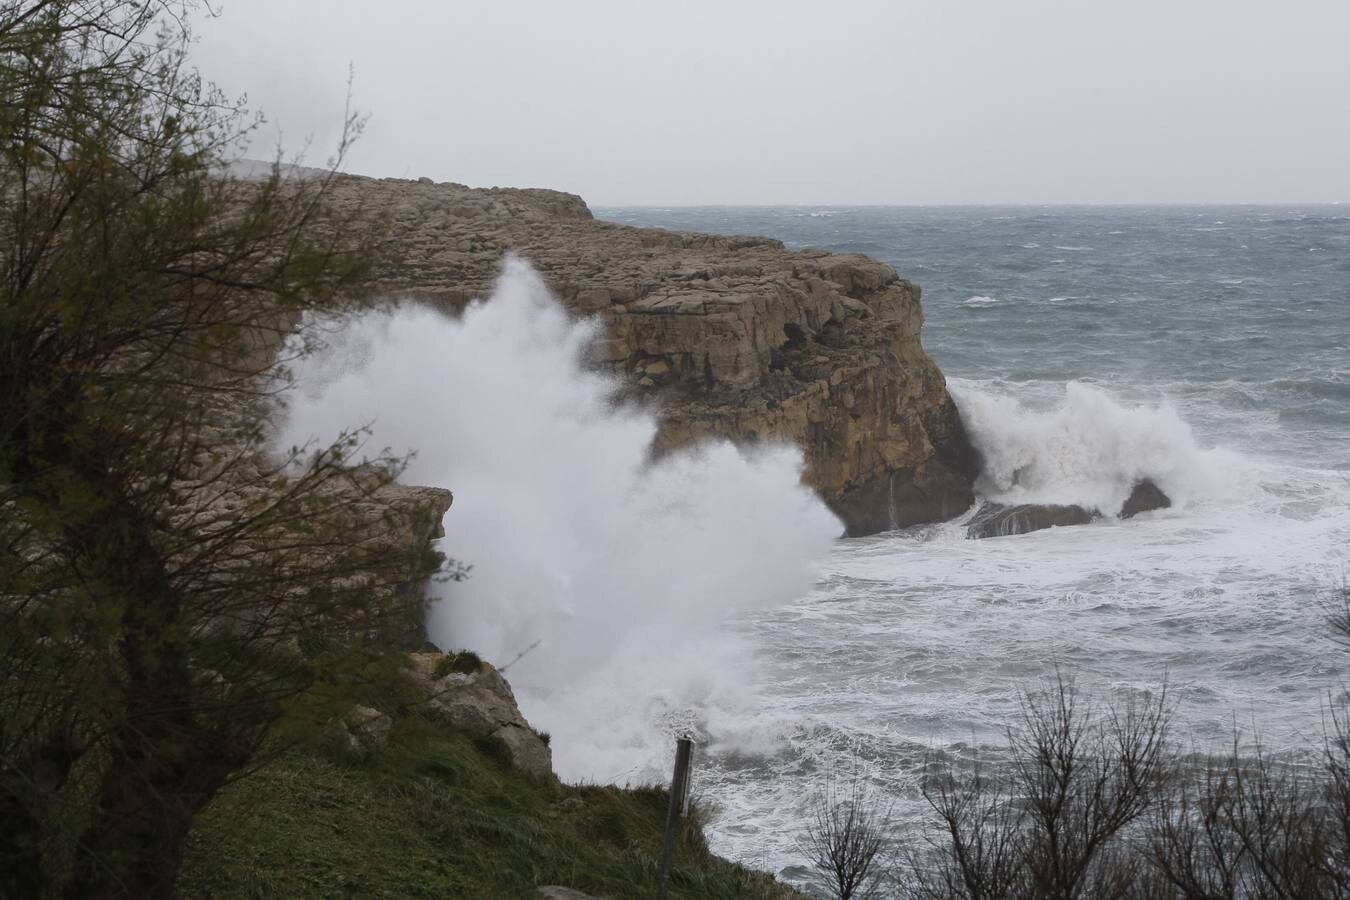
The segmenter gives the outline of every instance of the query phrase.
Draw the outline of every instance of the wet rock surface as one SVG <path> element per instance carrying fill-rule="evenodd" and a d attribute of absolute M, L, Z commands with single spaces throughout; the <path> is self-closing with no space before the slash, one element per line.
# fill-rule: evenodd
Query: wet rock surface
<path fill-rule="evenodd" d="M 1027 504 L 1008 505 L 985 501 L 967 523 L 967 538 L 978 539 L 1024 534 L 1052 527 L 1087 524 L 1103 516 L 1098 510 L 1076 505 Z M 1143 512 L 1172 506 L 1170 499 L 1152 480 L 1144 479 L 1136 484 L 1116 517 L 1125 520 Z"/>
<path fill-rule="evenodd" d="M 1023 534 L 1058 526 L 1086 524 L 1099 517 L 1098 513 L 1077 505 L 1043 505 L 1029 504 L 1009 506 L 995 503 L 983 503 L 967 525 L 967 537 L 973 539 L 1009 536 Z"/>
<path fill-rule="evenodd" d="M 1120 510 L 1119 517 L 1123 519 L 1130 518 L 1140 513 L 1171 506 L 1171 500 L 1152 480 L 1146 479 L 1136 484 Z"/>

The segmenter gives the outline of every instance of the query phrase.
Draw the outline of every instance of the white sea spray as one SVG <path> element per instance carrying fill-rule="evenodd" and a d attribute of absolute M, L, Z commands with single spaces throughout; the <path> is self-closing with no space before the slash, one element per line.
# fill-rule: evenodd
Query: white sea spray
<path fill-rule="evenodd" d="M 490 299 L 470 305 L 458 319 L 413 305 L 363 315 L 332 334 L 328 348 L 297 368 L 298 391 L 279 440 L 286 445 L 331 436 L 345 425 L 371 422 L 374 447 L 417 451 L 402 480 L 452 488 L 456 502 L 444 521 L 444 552 L 473 566 L 468 581 L 439 585 L 428 631 L 444 649 L 469 648 L 502 665 L 522 656 L 507 673 L 533 726 L 551 733 L 556 769 L 567 780 L 648 781 L 663 777 L 672 732 L 692 729 L 705 741 L 764 740 L 762 723 L 754 724 L 754 662 L 746 643 L 720 628 L 727 613 L 791 600 L 808 592 L 841 524 L 800 481 L 800 451 L 782 446 L 747 452 L 717 441 L 650 461 L 655 412 L 613 403 L 614 383 L 587 367 L 586 355 L 598 326 L 569 316 L 526 262 L 510 258 Z"/>

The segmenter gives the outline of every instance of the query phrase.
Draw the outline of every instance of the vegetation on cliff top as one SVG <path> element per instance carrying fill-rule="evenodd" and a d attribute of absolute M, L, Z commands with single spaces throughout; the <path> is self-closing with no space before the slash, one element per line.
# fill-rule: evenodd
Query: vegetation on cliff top
<path fill-rule="evenodd" d="M 509 754 L 493 739 L 450 729 L 431 718 L 412 714 L 396 720 L 386 745 L 360 760 L 333 743 L 327 751 L 296 748 L 261 771 L 224 789 L 199 818 L 189 840 L 179 891 L 183 898 L 455 897 L 516 898 L 532 896 L 537 885 L 563 885 L 602 897 L 653 897 L 668 795 L 664 789 L 575 786 L 532 780 L 510 765 Z M 673 898 L 789 898 L 797 895 L 765 873 L 752 872 L 709 853 L 695 819 L 689 819 L 680 833 L 670 893 Z"/>

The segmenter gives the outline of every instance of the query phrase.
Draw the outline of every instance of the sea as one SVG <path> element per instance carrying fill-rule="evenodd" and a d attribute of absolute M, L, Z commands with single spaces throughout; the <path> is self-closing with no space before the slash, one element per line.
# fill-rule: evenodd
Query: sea
<path fill-rule="evenodd" d="M 819 800 L 840 785 L 862 785 L 892 816 L 901 841 L 925 842 L 934 820 L 920 787 L 933 762 L 1007 767 L 1007 731 L 1047 680 L 1071 680 L 1086 709 L 1167 697 L 1176 747 L 1205 754 L 1237 746 L 1297 761 L 1315 752 L 1344 693 L 1350 650 L 1326 621 L 1350 572 L 1350 208 L 1234 207 L 596 208 L 598 218 L 629 225 L 778 238 L 788 246 L 872 255 L 923 287 L 924 345 L 940 366 L 983 464 L 978 501 L 1079 503 L 1108 513 L 1092 524 L 969 541 L 965 519 L 843 540 L 841 524 L 800 481 L 801 453 L 791 445 L 747 450 L 716 443 L 651 460 L 660 406 L 632 405 L 586 361 L 604 325 L 572 316 L 523 257 L 507 258 L 495 289 L 456 318 L 398 302 L 326 332 L 329 347 L 299 362 L 281 447 L 332 436 L 345 424 L 371 423 L 370 446 L 413 452 L 402 479 L 455 491 L 440 549 L 470 567 L 467 580 L 436 583 L 428 634 L 443 650 L 473 649 L 503 669 L 531 726 L 549 735 L 555 770 L 568 783 L 667 783 L 679 736 L 694 738 L 693 796 L 714 851 L 803 885 L 812 882 L 800 843 Z M 1123 521 L 1110 515 L 1141 478 L 1161 486 L 1173 505 Z"/>
<path fill-rule="evenodd" d="M 798 843 L 813 793 L 827 780 L 862 779 L 892 806 L 901 830 L 917 842 L 933 819 L 917 789 L 925 764 L 948 754 L 998 764 L 1025 697 L 1060 676 L 1102 706 L 1166 689 L 1175 709 L 1172 736 L 1181 746 L 1216 751 L 1233 744 L 1296 755 L 1320 744 L 1330 704 L 1343 695 L 1350 651 L 1327 627 L 1327 611 L 1350 572 L 1350 208 L 1301 206 L 599 208 L 597 218 L 635 226 L 774 237 L 789 247 L 870 254 L 923 288 L 923 344 L 945 375 L 968 430 L 986 462 L 977 490 L 983 500 L 1083 503 L 1113 510 L 1136 479 L 1153 478 L 1175 502 L 1169 510 L 1016 536 L 967 541 L 962 520 L 834 542 L 811 589 L 787 603 L 735 613 L 728 625 L 754 650 L 759 702 L 783 724 L 780 744 L 757 752 L 706 747 L 696 763 L 695 789 L 710 811 L 710 843 L 721 854 L 802 880 Z"/>

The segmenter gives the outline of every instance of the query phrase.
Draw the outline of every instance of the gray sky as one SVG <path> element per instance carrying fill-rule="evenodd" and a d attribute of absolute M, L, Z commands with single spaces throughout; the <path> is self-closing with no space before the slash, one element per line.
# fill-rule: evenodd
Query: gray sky
<path fill-rule="evenodd" d="M 1350 0 L 893 0 L 771 0 L 626 0 L 381 0 L 219 0 L 223 16 L 198 23 L 197 63 L 205 76 L 269 116 L 261 156 L 279 139 L 291 151 L 312 137 L 309 160 L 321 164 L 338 137 L 349 63 L 355 67 L 354 101 L 371 119 L 346 168 L 365 174 L 568 190 L 596 205 L 751 204 L 1209 202 L 1350 202 Z"/>

